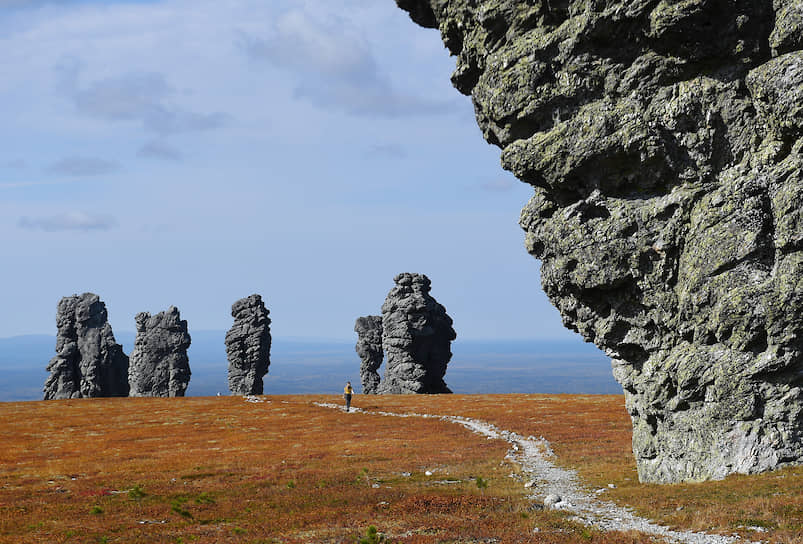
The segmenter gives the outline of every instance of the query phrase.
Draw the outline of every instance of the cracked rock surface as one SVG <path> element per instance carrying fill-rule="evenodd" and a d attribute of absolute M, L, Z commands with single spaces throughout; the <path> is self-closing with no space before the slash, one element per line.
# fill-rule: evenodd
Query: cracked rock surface
<path fill-rule="evenodd" d="M 264 388 L 263 379 L 269 370 L 271 341 L 269 313 L 260 295 L 255 294 L 235 302 L 232 306 L 231 312 L 234 322 L 231 329 L 227 332 L 225 340 L 228 363 L 228 384 L 232 395 L 262 395 Z"/>
<path fill-rule="evenodd" d="M 633 423 L 633 448 L 642 482 L 674 482 L 722 478 L 730 473 L 753 473 L 800 462 L 803 457 L 803 147 L 803 3 L 799 0 L 396 0 L 419 25 L 439 29 L 445 45 L 456 58 L 453 85 L 473 100 L 477 121 L 487 141 L 501 148 L 502 166 L 533 187 L 535 193 L 520 215 L 528 252 L 542 260 L 541 284 L 568 327 L 612 356 L 614 377 L 622 384 Z"/>
<path fill-rule="evenodd" d="M 127 377 L 129 360 L 122 350 L 122 346 L 116 343 L 108 318 L 105 304 L 93 292 L 61 298 L 57 308 L 57 323 L 56 356 L 48 363 L 47 370 L 50 374 L 44 386 L 44 400 L 94 397 L 127 396 L 129 389 Z"/>
<path fill-rule="evenodd" d="M 382 346 L 387 359 L 384 379 L 379 386 L 379 394 L 452 393 L 443 380 L 452 354 L 450 350 L 451 343 L 456 337 L 451 318 L 447 314 L 445 308 L 429 294 L 431 282 L 425 274 L 401 273 L 394 278 L 395 286 L 390 290 L 382 307 Z"/>
<path fill-rule="evenodd" d="M 130 397 L 183 397 L 188 386 L 191 374 L 187 353 L 191 340 L 185 320 L 181 320 L 179 310 L 172 306 L 167 310 L 154 315 L 144 312 L 137 314 L 135 318 L 137 331 L 134 347 L 130 357 L 129 371 Z"/>
<path fill-rule="evenodd" d="M 382 316 L 370 316 L 358 317 L 355 323 L 354 330 L 359 336 L 355 348 L 357 353 L 361 360 L 360 375 L 363 394 L 377 394 L 380 382 L 379 369 L 383 361 L 384 355 L 382 344 Z"/>

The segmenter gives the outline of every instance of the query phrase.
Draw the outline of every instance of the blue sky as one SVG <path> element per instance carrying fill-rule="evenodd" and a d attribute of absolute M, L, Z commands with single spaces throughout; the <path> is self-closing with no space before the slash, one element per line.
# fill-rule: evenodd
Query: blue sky
<path fill-rule="evenodd" d="M 228 329 L 232 301 L 255 292 L 262 294 L 273 316 L 273 335 L 351 339 L 355 317 L 378 312 L 396 272 L 424 272 L 432 279 L 432 294 L 448 309 L 460 338 L 578 338 L 564 329 L 540 287 L 538 262 L 526 254 L 517 218 L 531 191 L 499 167 L 499 150 L 486 144 L 474 122 L 471 101 L 453 89 L 448 81 L 454 64 L 435 31 L 418 28 L 391 0 L 172 0 L 135 2 L 0 0 L 0 49 L 3 53 L 0 105 L 2 144 L 0 148 L 0 241 L 3 251 L 0 297 L 0 337 L 55 332 L 55 307 L 61 296 L 92 290 L 106 302 L 114 330 L 134 330 L 134 314 L 177 305 L 192 330 Z"/>

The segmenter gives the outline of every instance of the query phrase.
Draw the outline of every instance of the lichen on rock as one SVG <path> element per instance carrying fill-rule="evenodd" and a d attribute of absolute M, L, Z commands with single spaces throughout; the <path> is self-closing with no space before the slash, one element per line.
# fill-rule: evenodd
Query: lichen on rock
<path fill-rule="evenodd" d="M 77 398 L 127 396 L 129 389 L 127 376 L 129 360 L 122 350 L 122 346 L 116 343 L 108 318 L 106 305 L 93 292 L 61 298 L 57 308 L 57 324 L 56 355 L 46 367 L 50 374 L 44 386 L 44 400 Z"/>
<path fill-rule="evenodd" d="M 255 294 L 237 301 L 232 305 L 231 314 L 234 319 L 232 327 L 226 334 L 225 340 L 228 363 L 228 383 L 232 395 L 262 395 L 264 390 L 263 378 L 269 372 L 271 340 L 269 313 L 260 295 Z"/>
<path fill-rule="evenodd" d="M 190 381 L 191 374 L 187 352 L 192 340 L 188 332 L 187 321 L 181 320 L 179 310 L 172 305 L 168 310 L 152 315 L 146 312 L 141 312 L 135 316 L 137 333 L 133 350 L 130 357 L 129 372 L 130 397 L 183 397 Z"/>
<path fill-rule="evenodd" d="M 521 216 L 528 252 L 542 260 L 541 284 L 567 325 L 610 355 L 633 421 L 633 448 L 641 480 L 652 482 L 695 481 L 766 470 L 803 461 L 803 142 L 803 4 L 798 0 L 396 0 L 421 25 L 439 29 L 444 43 L 458 61 L 452 80 L 457 89 L 472 97 L 477 121 L 487 141 L 501 148 L 502 165 L 535 189 Z"/>
<path fill-rule="evenodd" d="M 355 349 L 361 360 L 360 376 L 363 394 L 377 394 L 381 379 L 378 371 L 383 361 L 384 355 L 382 344 L 382 316 L 371 315 L 371 316 L 358 317 L 353 330 L 358 334 L 358 338 Z"/>
<path fill-rule="evenodd" d="M 452 393 L 443 380 L 452 354 L 450 348 L 456 334 L 452 326 L 452 320 L 446 312 L 445 308 L 430 295 L 431 283 L 428 277 L 422 274 L 402 273 L 394 278 L 395 286 L 390 290 L 382 307 L 382 345 L 386 358 L 385 374 L 378 391 L 382 394 L 423 394 Z"/>

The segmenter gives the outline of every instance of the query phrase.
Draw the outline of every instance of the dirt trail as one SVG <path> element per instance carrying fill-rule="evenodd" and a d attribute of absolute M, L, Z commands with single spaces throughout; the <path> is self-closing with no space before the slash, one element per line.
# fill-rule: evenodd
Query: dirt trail
<path fill-rule="evenodd" d="M 538 504 L 543 504 L 545 496 L 554 495 L 561 499 L 554 507 L 574 513 L 576 521 L 607 531 L 613 530 L 624 531 L 633 530 L 662 537 L 669 542 L 696 544 L 729 544 L 739 542 L 751 542 L 735 536 L 714 535 L 705 533 L 688 531 L 677 531 L 636 515 L 628 509 L 601 499 L 598 494 L 587 490 L 582 484 L 574 471 L 559 467 L 550 460 L 554 455 L 548 441 L 542 438 L 525 437 L 511 431 L 502 430 L 491 424 L 477 420 L 458 416 L 448 416 L 414 413 L 396 413 L 381 411 L 367 411 L 352 407 L 352 412 L 403 418 L 410 417 L 439 419 L 460 425 L 489 439 L 499 439 L 507 441 L 512 447 L 505 456 L 518 464 L 529 482 L 530 498 Z M 342 406 L 330 403 L 314 403 L 321 407 L 342 410 Z"/>

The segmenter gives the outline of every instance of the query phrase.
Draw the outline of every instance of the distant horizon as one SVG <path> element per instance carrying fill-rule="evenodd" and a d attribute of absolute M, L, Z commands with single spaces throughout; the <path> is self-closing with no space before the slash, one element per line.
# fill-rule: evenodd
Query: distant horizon
<path fill-rule="evenodd" d="M 445 377 L 447 385 L 456 393 L 545 393 L 620 394 L 622 389 L 612 377 L 610 359 L 592 344 L 555 339 L 487 340 L 465 339 L 452 344 L 453 355 Z M 359 372 L 361 363 L 355 349 L 356 340 L 335 340 L 273 337 L 270 368 L 265 378 L 265 394 L 293 394 L 338 392 L 347 379 L 352 381 L 357 392 L 361 391 Z M 23 335 L 10 338 L 0 338 L 0 367 L 5 379 L 0 385 L 0 401 L 41 400 L 43 386 L 48 374 L 45 367 L 55 354 L 55 335 Z M 228 361 L 223 338 L 225 330 L 195 331 L 195 340 L 188 350 L 192 375 L 186 396 L 213 396 L 218 393 L 228 395 L 227 374 Z M 122 332 L 115 337 L 129 356 L 135 334 Z M 384 375 L 386 360 L 379 371 Z"/>
<path fill-rule="evenodd" d="M 529 337 L 476 337 L 462 338 L 459 333 L 455 342 L 539 342 L 543 341 L 550 342 L 567 343 L 594 344 L 585 340 L 578 334 L 573 337 L 560 336 L 556 337 L 537 336 Z M 356 332 L 353 337 L 300 336 L 296 335 L 271 335 L 272 339 L 280 339 L 286 341 L 320 341 L 338 343 L 352 343 L 356 341 Z M 0 336 L 0 340 L 7 340 L 19 338 L 38 337 L 56 337 L 57 332 L 48 333 L 41 332 L 18 334 L 7 336 Z M 190 328 L 188 333 L 192 336 L 193 332 L 197 334 L 212 333 L 226 333 L 228 329 L 200 329 L 194 330 Z M 130 335 L 135 335 L 136 331 L 132 329 L 122 329 L 118 331 L 113 328 L 113 334 Z"/>

